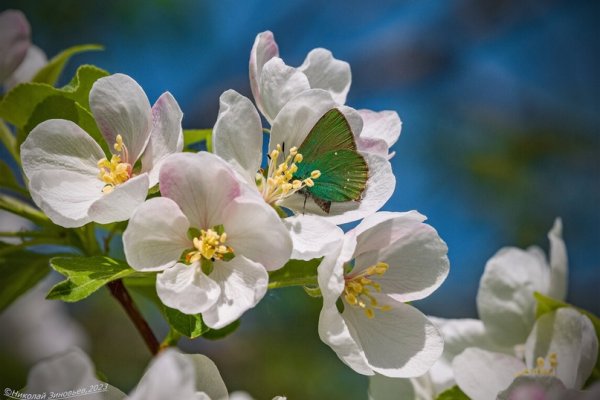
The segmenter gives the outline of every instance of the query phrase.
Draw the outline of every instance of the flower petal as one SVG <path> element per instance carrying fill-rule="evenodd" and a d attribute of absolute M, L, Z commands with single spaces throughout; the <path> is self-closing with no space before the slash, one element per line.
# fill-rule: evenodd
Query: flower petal
<path fill-rule="evenodd" d="M 292 259 L 307 260 L 322 257 L 327 253 L 331 251 L 335 244 L 343 240 L 344 234 L 342 230 L 337 226 L 320 217 L 307 215 L 296 215 L 283 220 L 291 236 L 293 244 Z"/>
<path fill-rule="evenodd" d="M 398 301 L 407 302 L 421 299 L 429 295 L 440 286 L 449 273 L 449 261 L 447 255 L 448 248 L 435 229 L 431 226 L 415 220 L 416 215 L 409 213 L 390 213 L 388 219 L 359 234 L 357 238 L 356 257 L 355 267 L 350 274 L 357 274 L 369 267 L 379 262 L 385 262 L 390 266 L 383 276 L 372 276 L 371 279 L 381 285 L 382 292 Z"/>
<path fill-rule="evenodd" d="M 535 321 L 535 300 L 533 296 L 533 291 L 545 292 L 548 286 L 549 274 L 548 266 L 540 262 L 539 258 L 528 252 L 517 248 L 502 248 L 487 263 L 481 279 L 477 296 L 477 306 L 479 315 L 489 333 L 499 344 L 507 346 L 524 343 Z"/>
<path fill-rule="evenodd" d="M 497 400 L 528 400 L 535 399 L 546 400 L 573 399 L 573 397 L 564 397 L 567 393 L 565 386 L 560 380 L 552 376 L 528 376 L 518 376 L 510 385 L 507 389 L 498 394 Z"/>
<path fill-rule="evenodd" d="M 159 176 L 161 195 L 175 201 L 189 221 L 191 226 L 198 229 L 206 229 L 223 223 L 222 212 L 226 205 L 241 194 L 240 182 L 236 179 L 230 166 L 218 156 L 205 152 L 195 154 L 189 153 L 180 153 L 169 156 L 164 162 L 161 168 Z"/>
<path fill-rule="evenodd" d="M 228 262 L 216 261 L 214 264 L 214 268 L 210 276 L 221 288 L 221 294 L 214 306 L 203 313 L 203 319 L 207 326 L 215 329 L 219 329 L 237 320 L 247 310 L 254 307 L 264 296 L 267 290 L 268 278 L 267 272 L 263 266 L 242 256 L 237 256 Z"/>
<path fill-rule="evenodd" d="M 318 329 L 321 340 L 332 348 L 340 359 L 342 361 L 356 372 L 365 375 L 373 375 L 374 373 L 367 361 L 364 352 L 359 343 L 351 332 L 347 323 L 339 313 L 334 303 L 327 304 L 325 301 L 320 314 Z"/>
<path fill-rule="evenodd" d="M 361 138 L 370 138 L 384 140 L 388 148 L 395 144 L 399 137 L 401 132 L 402 123 L 398 115 L 395 111 L 385 111 L 377 112 L 365 109 L 358 110 L 358 112 L 362 118 L 363 122 L 363 128 L 360 134 Z"/>
<path fill-rule="evenodd" d="M 265 113 L 262 105 L 262 101 L 259 84 L 264 64 L 274 57 L 279 57 L 279 52 L 278 47 L 274 37 L 273 33 L 268 30 L 257 35 L 251 51 L 249 65 L 249 76 L 252 93 L 258 108 L 264 115 Z"/>
<path fill-rule="evenodd" d="M 222 223 L 228 236 L 227 245 L 232 247 L 236 256 L 243 256 L 260 264 L 269 271 L 279 269 L 289 260 L 293 245 L 287 229 L 275 211 L 261 199 L 257 201 L 247 197 L 239 197 L 231 202 L 223 211 Z"/>
<path fill-rule="evenodd" d="M 199 354 L 184 354 L 182 355 L 194 364 L 196 389 L 206 394 L 208 400 L 212 399 L 219 400 L 226 399 L 228 394 L 227 389 L 215 363 L 206 356 Z"/>
<path fill-rule="evenodd" d="M 181 263 L 177 263 L 172 267 L 167 269 L 157 275 L 156 286 L 157 293 L 162 302 L 167 306 L 178 310 L 186 314 L 195 314 L 202 313 L 211 308 L 217 301 L 221 293 L 221 289 L 217 283 L 203 273 L 198 262 L 187 265 Z"/>
<path fill-rule="evenodd" d="M 350 259 L 343 257 L 345 248 L 353 248 L 355 241 L 344 238 L 342 242 L 335 243 L 330 250 L 324 257 L 319 266 L 317 271 L 318 275 L 318 282 L 323 298 L 324 308 L 335 304 L 344 290 L 345 283 L 344 280 L 344 263 Z"/>
<path fill-rule="evenodd" d="M 30 43 L 30 26 L 25 16 L 21 11 L 15 10 L 6 10 L 0 14 L 0 83 L 4 82 L 17 68 L 22 62 L 27 54 Z"/>
<path fill-rule="evenodd" d="M 149 172 L 149 179 L 151 187 L 158 183 L 159 171 L 163 161 L 169 155 L 181 151 L 183 146 L 183 133 L 181 125 L 183 114 L 178 104 L 170 92 L 164 92 L 158 99 L 152 107 L 152 127 L 149 140 L 142 156 L 142 168 L 141 172 Z"/>
<path fill-rule="evenodd" d="M 378 155 L 387 159 L 391 159 L 395 153 L 389 154 L 389 148 L 385 141 L 375 138 L 364 137 L 360 136 L 362 137 L 358 137 L 356 141 L 359 151 Z"/>
<path fill-rule="evenodd" d="M 5 80 L 5 88 L 8 90 L 20 83 L 31 81 L 40 69 L 47 64 L 48 61 L 45 53 L 38 47 L 32 44 L 27 51 L 25 58 L 15 71 Z"/>
<path fill-rule="evenodd" d="M 352 306 L 345 303 L 345 308 L 342 316 L 346 321 L 356 332 L 356 340 L 360 342 L 369 366 L 377 373 L 391 377 L 414 377 L 424 374 L 441 356 L 443 348 L 443 339 L 436 327 L 427 317 L 415 308 L 407 304 L 396 302 L 390 299 L 380 302 L 382 306 L 388 305 L 392 308 L 388 311 L 375 311 L 374 318 L 368 318 L 360 307 Z"/>
<path fill-rule="evenodd" d="M 473 400 L 484 400 L 495 399 L 498 393 L 506 389 L 513 381 L 516 375 L 525 369 L 525 364 L 516 358 L 505 354 L 491 352 L 477 348 L 469 348 L 454 358 L 452 363 L 456 381 L 461 390 Z"/>
<path fill-rule="evenodd" d="M 90 107 L 95 119 L 102 134 L 111 149 L 116 141 L 117 135 L 121 135 L 124 143 L 127 147 L 129 154 L 129 162 L 133 165 L 139 158 L 148 142 L 152 125 L 152 120 L 150 104 L 144 91 L 135 80 L 125 74 L 116 74 L 98 79 L 94 84 L 90 92 Z"/>
<path fill-rule="evenodd" d="M 136 208 L 143 203 L 147 195 L 149 186 L 148 175 L 145 173 L 130 179 L 124 183 L 115 187 L 113 191 L 104 194 L 90 206 L 89 215 L 92 220 L 101 224 L 128 220 Z"/>
<path fill-rule="evenodd" d="M 347 62 L 335 59 L 330 51 L 322 48 L 316 48 L 309 52 L 304 62 L 298 69 L 305 74 L 308 79 L 311 88 L 317 88 L 329 91 L 333 99 L 339 104 L 345 104 L 347 94 L 350 88 L 351 80 L 351 75 L 350 66 Z"/>
<path fill-rule="evenodd" d="M 537 320 L 525 345 L 525 357 L 528 366 L 533 367 L 538 357 L 546 358 L 551 353 L 556 353 L 558 362 L 556 376 L 564 383 L 567 388 L 581 389 L 594 368 L 598 354 L 598 340 L 593 325 L 588 318 L 574 309 L 566 308 L 561 308 L 553 312 L 544 314 Z"/>
<path fill-rule="evenodd" d="M 297 95 L 311 88 L 306 76 L 295 68 L 288 66 L 279 57 L 274 57 L 264 64 L 260 78 L 259 84 L 263 114 L 268 121 L 272 123 L 284 105 Z"/>
<path fill-rule="evenodd" d="M 561 300 L 566 299 L 568 274 L 568 265 L 567 250 L 564 242 L 562 238 L 562 220 L 557 217 L 551 230 L 548 234 L 548 238 L 550 242 L 550 265 L 551 271 L 550 284 L 548 292 L 548 296 Z"/>
<path fill-rule="evenodd" d="M 168 198 L 160 197 L 151 199 L 143 203 L 135 210 L 123 235 L 123 242 L 124 250 L 127 261 L 134 269 L 142 271 L 159 271 L 173 266 L 179 258 L 184 250 L 194 247 L 186 235 L 189 228 L 189 222 L 175 202 Z"/>
<path fill-rule="evenodd" d="M 219 114 L 213 130 L 213 152 L 233 165 L 236 170 L 252 185 L 255 185 L 255 176 L 261 165 L 263 136 L 261 120 L 257 111 L 250 100 L 233 90 L 229 90 L 221 94 Z"/>

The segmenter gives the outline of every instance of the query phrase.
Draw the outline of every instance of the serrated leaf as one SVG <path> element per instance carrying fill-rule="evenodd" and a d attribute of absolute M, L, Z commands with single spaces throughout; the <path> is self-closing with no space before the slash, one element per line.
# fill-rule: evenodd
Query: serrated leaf
<path fill-rule="evenodd" d="M 104 47 L 100 45 L 88 44 L 86 45 L 82 45 L 74 46 L 64 50 L 55 56 L 42 68 L 38 71 L 32 80 L 34 82 L 46 83 L 53 86 L 56 83 L 66 64 L 74 55 L 84 52 L 93 51 L 99 51 L 104 49 Z"/>
<path fill-rule="evenodd" d="M 240 325 L 240 320 L 237 320 L 232 323 L 220 329 L 211 329 L 202 335 L 203 338 L 210 340 L 216 340 L 221 339 L 229 335 L 238 329 Z"/>
<path fill-rule="evenodd" d="M 308 261 L 298 260 L 290 260 L 281 268 L 275 271 L 269 273 L 269 287 L 270 289 L 288 286 L 294 286 L 298 285 L 303 286 L 311 286 L 317 284 L 317 269 L 322 259 L 320 258 Z"/>
<path fill-rule="evenodd" d="M 189 146 L 201 144 L 200 143 L 205 141 L 206 150 L 212 153 L 212 129 L 201 129 L 199 130 L 183 130 L 184 140 L 184 148 L 190 150 L 201 150 L 199 149 L 193 149 Z"/>
<path fill-rule="evenodd" d="M 470 400 L 470 398 L 456 385 L 439 394 L 436 400 Z"/>
<path fill-rule="evenodd" d="M 47 295 L 47 299 L 59 299 L 68 302 L 75 302 L 84 299 L 108 283 L 135 273 L 125 262 L 102 256 L 96 256 L 92 257 L 55 257 L 50 260 L 50 264 L 54 270 L 67 277 L 67 279 L 55 285 Z"/>
<path fill-rule="evenodd" d="M 0 273 L 2 277 L 0 280 L 0 312 L 2 311 L 24 293 L 34 286 L 50 272 L 48 255 L 35 253 L 27 251 L 14 251 L 0 256 Z M 0 248 L 3 249 L 11 245 L 0 243 Z"/>
<path fill-rule="evenodd" d="M 206 333 L 210 328 L 205 325 L 200 314 L 191 315 L 185 314 L 175 309 L 164 306 L 164 313 L 168 323 L 174 329 L 181 334 L 193 339 Z"/>

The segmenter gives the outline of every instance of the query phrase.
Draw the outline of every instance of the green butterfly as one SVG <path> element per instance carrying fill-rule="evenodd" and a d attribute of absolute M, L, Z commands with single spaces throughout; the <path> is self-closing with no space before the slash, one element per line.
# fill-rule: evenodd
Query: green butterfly
<path fill-rule="evenodd" d="M 360 200 L 368 178 L 368 166 L 363 156 L 358 153 L 352 130 L 347 120 L 340 110 L 334 108 L 325 113 L 314 126 L 298 149 L 298 153 L 302 154 L 303 158 L 302 162 L 297 164 L 298 170 L 293 174 L 293 179 L 303 180 L 310 177 L 312 171 L 319 170 L 321 174 L 318 179 L 314 179 L 314 186 L 302 188 L 299 192 L 306 196 L 305 201 L 310 196 L 323 211 L 329 213 L 332 202 L 343 202 Z"/>

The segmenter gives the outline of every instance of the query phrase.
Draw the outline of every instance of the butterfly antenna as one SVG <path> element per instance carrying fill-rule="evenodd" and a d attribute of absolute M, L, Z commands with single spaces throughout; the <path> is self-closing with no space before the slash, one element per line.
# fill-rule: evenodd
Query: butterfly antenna
<path fill-rule="evenodd" d="M 282 142 L 282 155 L 285 154 L 285 142 Z"/>
<path fill-rule="evenodd" d="M 308 196 L 309 196 L 309 193 L 307 192 L 303 195 L 305 195 L 304 203 L 303 204 L 303 210 L 302 214 L 304 215 L 305 214 L 305 210 Z"/>

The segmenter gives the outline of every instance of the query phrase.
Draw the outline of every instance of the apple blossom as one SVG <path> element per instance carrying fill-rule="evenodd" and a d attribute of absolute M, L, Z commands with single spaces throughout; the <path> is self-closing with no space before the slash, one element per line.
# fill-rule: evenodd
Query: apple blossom
<path fill-rule="evenodd" d="M 405 303 L 424 298 L 441 285 L 449 271 L 446 245 L 431 226 L 424 224 L 425 217 L 413 211 L 405 213 L 380 212 L 367 217 L 355 228 L 346 234 L 342 243 L 325 256 L 318 270 L 318 281 L 323 297 L 323 306 L 319 321 L 319 334 L 322 340 L 331 347 L 342 361 L 359 373 L 369 375 L 376 373 L 391 377 L 412 377 L 424 374 L 441 355 L 443 346 L 442 337 L 433 323 L 417 309 Z M 340 315 L 338 305 L 344 307 Z"/>
<path fill-rule="evenodd" d="M 183 144 L 181 125 L 182 113 L 172 95 L 166 92 L 161 95 L 152 108 L 142 88 L 131 78 L 122 74 L 116 74 L 95 81 L 90 94 L 90 106 L 102 135 L 113 152 L 108 159 L 97 142 L 87 133 L 71 121 L 56 119 L 44 121 L 32 130 L 20 148 L 24 171 L 29 181 L 28 185 L 34 202 L 57 224 L 66 227 L 78 227 L 92 221 L 104 224 L 128 219 L 135 208 L 145 200 L 149 188 L 157 183 L 160 166 L 167 155 L 181 151 Z M 141 167 L 139 171 L 133 167 L 141 159 Z"/>
<path fill-rule="evenodd" d="M 266 293 L 268 280 L 268 271 L 280 268 L 290 257 L 292 245 L 288 232 L 276 212 L 237 179 L 229 164 L 213 154 L 203 152 L 197 154 L 183 153 L 170 156 L 162 166 L 159 179 L 162 197 L 148 200 L 135 211 L 123 236 L 125 255 L 130 265 L 138 271 L 162 271 L 157 277 L 157 292 L 164 304 L 188 314 L 202 313 L 204 321 L 209 327 L 220 328 L 238 319 L 243 312 L 255 306 Z"/>

